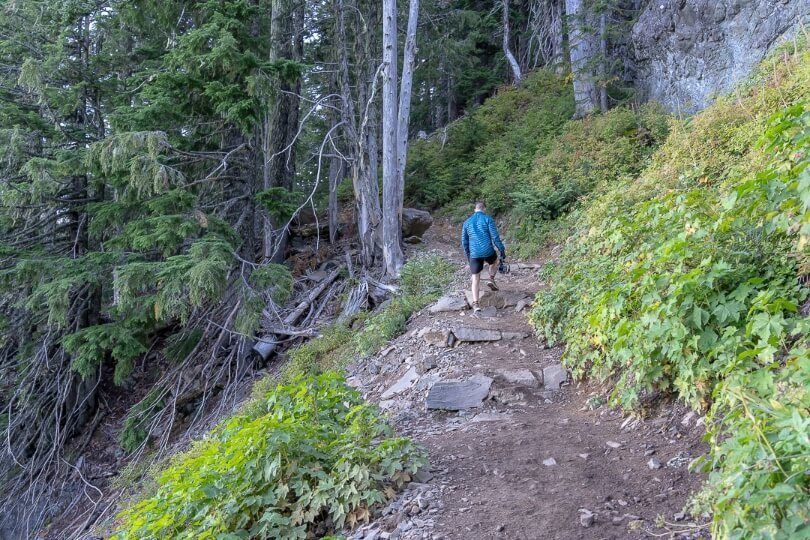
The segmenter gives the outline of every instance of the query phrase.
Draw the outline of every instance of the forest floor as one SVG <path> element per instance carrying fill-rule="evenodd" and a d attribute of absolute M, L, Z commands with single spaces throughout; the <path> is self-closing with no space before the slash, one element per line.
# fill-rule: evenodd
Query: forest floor
<path fill-rule="evenodd" d="M 690 495 L 700 488 L 702 476 L 689 471 L 689 462 L 707 452 L 701 416 L 673 402 L 662 403 L 642 419 L 627 417 L 605 405 L 606 389 L 592 383 L 568 381 L 559 386 L 561 347 L 548 348 L 534 338 L 524 314 L 540 284 L 537 269 L 542 260 L 514 266 L 510 274 L 498 278 L 501 291 L 482 297 L 483 316 L 473 317 L 462 301 L 468 282 L 466 266 L 457 243 L 458 232 L 447 223 L 438 222 L 425 234 L 425 248 L 439 252 L 459 266 L 458 278 L 448 293 L 457 302 L 454 309 L 432 313 L 428 307 L 410 319 L 406 332 L 378 355 L 348 367 L 348 382 L 387 411 L 396 430 L 423 445 L 429 453 L 429 465 L 370 523 L 348 534 L 354 540 L 417 539 L 558 539 L 709 538 L 705 524 L 692 521 L 682 510 Z M 459 399 L 472 401 L 475 406 L 457 411 L 431 409 L 426 405 L 441 400 L 447 404 Z M 465 341 L 446 347 L 446 330 L 474 339 L 487 338 L 493 341 Z"/>

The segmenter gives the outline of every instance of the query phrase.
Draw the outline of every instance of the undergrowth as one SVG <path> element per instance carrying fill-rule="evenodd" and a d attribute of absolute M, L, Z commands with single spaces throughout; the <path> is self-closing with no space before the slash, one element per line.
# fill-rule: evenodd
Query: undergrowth
<path fill-rule="evenodd" d="M 402 332 L 412 314 L 426 306 L 443 294 L 445 288 L 451 280 L 454 270 L 453 265 L 438 255 L 432 254 L 421 254 L 408 261 L 401 270 L 399 293 L 386 305 L 374 313 L 364 313 L 354 324 L 359 329 L 353 330 L 345 324 L 335 324 L 323 330 L 320 336 L 289 351 L 284 376 L 288 377 L 344 367 L 345 363 L 358 356 L 363 357 L 376 353 L 387 343 Z"/>
<path fill-rule="evenodd" d="M 318 537 L 368 519 L 373 505 L 386 501 L 425 461 L 424 452 L 409 440 L 395 437 L 375 407 L 365 403 L 357 392 L 346 386 L 337 372 L 352 358 L 372 354 L 403 330 L 410 315 L 439 297 L 452 277 L 454 267 L 439 256 L 426 254 L 412 258 L 401 270 L 400 291 L 382 310 L 358 317 L 356 330 L 344 325 L 334 325 L 323 330 L 320 336 L 289 351 L 287 364 L 279 378 L 266 377 L 254 386 L 252 396 L 235 416 L 228 419 L 157 473 L 149 490 L 150 495 L 130 505 L 121 515 L 116 539 L 201 538 L 231 539 L 244 538 L 286 539 Z"/>
<path fill-rule="evenodd" d="M 251 410 L 230 418 L 217 427 L 210 435 L 176 458 L 159 476 L 155 493 L 123 510 L 119 531 L 112 537 L 118 540 L 183 539 L 303 539 L 368 520 L 372 506 L 386 501 L 424 462 L 424 452 L 407 439 L 395 437 L 374 406 L 365 403 L 359 393 L 347 387 L 336 373 L 301 379 L 275 387 L 255 402 Z"/>
<path fill-rule="evenodd" d="M 546 239 L 566 235 L 568 228 L 560 218 L 598 186 L 637 175 L 668 133 L 668 117 L 660 106 L 650 104 L 638 108 L 620 107 L 603 114 L 575 121 L 570 121 L 574 105 L 568 81 L 547 71 L 533 73 L 521 86 L 504 90 L 467 116 L 448 126 L 446 133 L 437 133 L 429 140 L 415 142 L 409 152 L 407 194 L 413 204 L 434 208 L 441 207 L 443 213 L 459 219 L 465 217 L 474 200 L 484 200 L 490 212 L 506 219 L 510 252 L 519 256 L 533 256 Z"/>
<path fill-rule="evenodd" d="M 711 473 L 704 492 L 695 501 L 695 511 L 712 511 L 715 538 L 806 538 L 810 521 L 810 363 L 807 346 L 808 323 L 801 309 L 807 300 L 808 248 L 810 192 L 810 108 L 810 55 L 806 52 L 777 55 L 764 64 L 752 83 L 691 119 L 672 123 L 669 136 L 640 175 L 600 184 L 594 196 L 567 218 L 574 230 L 557 262 L 544 269 L 544 278 L 550 286 L 539 293 L 531 317 L 540 337 L 566 343 L 564 362 L 577 375 L 614 380 L 612 403 L 637 410 L 664 393 L 674 392 L 688 404 L 708 411 L 711 453 L 704 466 Z"/>

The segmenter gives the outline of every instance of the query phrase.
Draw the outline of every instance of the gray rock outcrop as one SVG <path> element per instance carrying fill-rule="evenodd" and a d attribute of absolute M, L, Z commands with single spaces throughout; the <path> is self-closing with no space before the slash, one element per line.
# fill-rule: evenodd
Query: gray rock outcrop
<path fill-rule="evenodd" d="M 636 67 L 636 87 L 642 100 L 658 101 L 674 112 L 690 113 L 705 108 L 718 95 L 731 90 L 734 85 L 750 74 L 753 69 L 778 42 L 793 36 L 802 23 L 810 23 L 810 0 L 656 0 L 648 3 L 633 28 L 632 36 Z"/>

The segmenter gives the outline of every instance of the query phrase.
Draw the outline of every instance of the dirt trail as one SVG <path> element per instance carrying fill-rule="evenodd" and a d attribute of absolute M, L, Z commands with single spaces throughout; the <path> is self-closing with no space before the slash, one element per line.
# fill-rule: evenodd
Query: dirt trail
<path fill-rule="evenodd" d="M 690 493 L 699 488 L 701 477 L 688 471 L 688 462 L 705 452 L 700 417 L 670 403 L 657 413 L 641 421 L 625 417 L 603 404 L 603 392 L 584 383 L 565 383 L 559 388 L 552 375 L 560 373 L 561 347 L 545 348 L 532 335 L 519 299 L 532 299 L 538 287 L 537 269 L 514 269 L 511 275 L 499 278 L 501 292 L 482 298 L 482 305 L 497 304 L 475 319 L 465 307 L 433 314 L 427 308 L 410 320 L 406 334 L 394 340 L 380 355 L 350 367 L 348 381 L 388 412 L 397 430 L 424 445 L 429 451 L 430 465 L 376 520 L 353 533 L 354 539 L 614 539 L 660 537 L 685 538 L 705 537 L 705 531 L 680 513 Z M 454 230 L 444 223 L 437 223 L 426 236 L 427 248 L 440 251 L 460 266 L 459 277 L 450 294 L 461 300 L 467 282 Z M 469 399 L 479 389 L 485 398 L 476 407 L 455 411 L 427 409 L 426 402 L 458 398 L 452 392 L 454 385 L 463 385 L 462 393 Z M 500 331 L 501 339 L 485 342 L 463 342 L 441 347 L 445 330 L 491 339 L 497 336 L 477 329 Z"/>

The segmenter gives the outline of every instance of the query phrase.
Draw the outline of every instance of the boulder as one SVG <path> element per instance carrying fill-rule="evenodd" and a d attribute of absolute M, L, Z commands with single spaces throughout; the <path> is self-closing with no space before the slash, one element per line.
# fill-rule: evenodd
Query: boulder
<path fill-rule="evenodd" d="M 545 388 L 552 390 L 559 390 L 562 384 L 566 383 L 568 380 L 568 373 L 566 369 L 559 364 L 554 364 L 556 365 L 549 366 L 543 369 L 543 383 Z"/>
<path fill-rule="evenodd" d="M 472 342 L 495 341 L 500 340 L 502 336 L 500 331 L 482 328 L 468 327 L 463 326 L 454 328 L 452 332 L 457 340 L 463 342 Z"/>
<path fill-rule="evenodd" d="M 477 374 L 466 380 L 450 380 L 438 381 L 430 388 L 426 401 L 427 409 L 458 410 L 480 407 L 488 395 L 492 383 L 492 379 L 481 374 Z"/>
<path fill-rule="evenodd" d="M 448 295 L 441 298 L 433 305 L 429 308 L 429 312 L 433 314 L 443 312 L 452 312 L 467 309 L 468 305 L 465 298 L 453 295 Z"/>
<path fill-rule="evenodd" d="M 402 215 L 402 233 L 404 238 L 415 237 L 420 237 L 429 229 L 433 222 L 433 219 L 429 212 L 411 208 L 403 208 Z"/>

